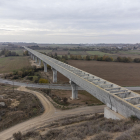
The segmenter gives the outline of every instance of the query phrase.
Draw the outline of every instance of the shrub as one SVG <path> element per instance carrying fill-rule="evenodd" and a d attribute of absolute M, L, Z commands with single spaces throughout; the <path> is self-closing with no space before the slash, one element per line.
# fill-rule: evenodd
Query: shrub
<path fill-rule="evenodd" d="M 32 81 L 33 80 L 33 76 L 27 76 L 27 79 Z"/>
<path fill-rule="evenodd" d="M 18 79 L 19 78 L 18 75 L 14 75 L 13 78 L 14 79 Z"/>
<path fill-rule="evenodd" d="M 136 58 L 135 57 L 134 62 L 139 63 L 140 63 L 140 58 Z"/>
<path fill-rule="evenodd" d="M 133 121 L 135 121 L 139 120 L 136 116 L 132 115 L 131 115 L 130 119 Z"/>
<path fill-rule="evenodd" d="M 34 83 L 38 83 L 39 77 L 37 76 L 33 76 L 33 81 Z"/>
<path fill-rule="evenodd" d="M 14 139 L 17 140 L 22 140 L 22 135 L 20 131 L 18 132 L 13 134 Z"/>
<path fill-rule="evenodd" d="M 68 99 L 69 98 L 64 97 L 63 100 L 64 103 L 67 103 Z"/>
<path fill-rule="evenodd" d="M 112 139 L 112 135 L 110 133 L 106 132 L 102 132 L 98 134 L 95 136 L 96 137 L 89 139 L 92 140 L 111 140 Z"/>
<path fill-rule="evenodd" d="M 42 79 L 42 77 L 39 81 L 39 83 L 48 83 L 50 82 L 46 79 Z"/>

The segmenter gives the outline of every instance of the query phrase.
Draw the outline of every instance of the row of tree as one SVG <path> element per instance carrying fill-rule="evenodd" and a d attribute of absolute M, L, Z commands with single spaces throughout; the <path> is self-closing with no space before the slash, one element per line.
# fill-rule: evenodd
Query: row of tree
<path fill-rule="evenodd" d="M 3 49 L 0 53 L 1 57 L 3 54 L 5 57 L 12 56 L 19 56 L 16 52 L 10 51 L 6 49 Z"/>
<path fill-rule="evenodd" d="M 105 55 L 103 56 L 93 55 L 95 56 L 91 55 L 82 56 L 80 55 L 68 55 L 70 56 L 66 55 L 62 55 L 62 57 L 58 56 L 56 52 L 54 55 L 52 54 L 49 56 L 63 62 L 67 63 L 67 61 L 65 61 L 70 59 L 71 60 L 93 60 L 100 61 L 104 61 L 113 62 L 111 61 L 119 62 L 123 62 L 128 63 L 133 62 L 140 63 L 140 58 L 137 58 L 133 59 L 130 57 L 120 57 L 120 56 L 115 59 L 113 57 Z"/>

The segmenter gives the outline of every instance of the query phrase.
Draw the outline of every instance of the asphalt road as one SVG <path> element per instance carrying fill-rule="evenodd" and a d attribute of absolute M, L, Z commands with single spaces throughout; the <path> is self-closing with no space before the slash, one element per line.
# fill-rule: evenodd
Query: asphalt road
<path fill-rule="evenodd" d="M 55 89 L 67 90 L 71 90 L 71 86 L 67 84 L 34 84 L 26 83 L 18 82 L 14 82 L 10 80 L 2 79 L 0 77 L 0 83 L 3 83 L 13 85 L 13 84 L 17 86 L 22 86 L 29 87 L 40 88 Z M 124 87 L 127 89 L 131 90 L 140 91 L 140 87 Z M 80 87 L 78 87 L 78 90 L 84 90 Z"/>
<path fill-rule="evenodd" d="M 39 128 L 45 126 L 52 121 L 56 120 L 73 115 L 87 114 L 92 113 L 103 113 L 103 112 L 105 105 L 96 106 L 84 107 L 74 109 L 63 111 L 55 109 L 53 105 L 49 102 L 47 98 L 45 97 L 40 93 L 39 92 L 30 90 L 24 87 L 21 87 L 17 89 L 21 91 L 25 91 L 33 94 L 36 95 L 41 102 L 45 110 L 43 114 L 34 118 L 18 124 L 12 127 L 1 132 L 0 133 L 0 140 L 4 140 L 8 139 L 12 137 L 13 133 L 20 131 L 23 133 L 27 132 L 31 130 Z"/>
<path fill-rule="evenodd" d="M 13 85 L 14 84 L 16 86 L 33 87 L 36 88 L 41 88 L 56 89 L 67 90 L 71 90 L 71 86 L 67 84 L 33 84 L 29 83 L 15 82 L 14 80 L 14 82 L 10 80 L 2 79 L 0 77 L 0 83 L 3 83 Z M 80 87 L 78 87 L 78 90 L 84 90 Z"/>

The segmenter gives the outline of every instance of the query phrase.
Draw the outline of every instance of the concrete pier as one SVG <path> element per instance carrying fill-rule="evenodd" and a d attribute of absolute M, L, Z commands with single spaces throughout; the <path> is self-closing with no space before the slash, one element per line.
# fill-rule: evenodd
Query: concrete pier
<path fill-rule="evenodd" d="M 35 55 L 35 61 L 37 64 L 37 57 Z"/>
<path fill-rule="evenodd" d="M 39 59 L 39 64 L 41 67 L 41 59 Z"/>
<path fill-rule="evenodd" d="M 107 107 L 105 107 L 104 110 L 104 117 L 108 119 L 120 120 L 125 119 L 125 117 L 114 111 Z"/>
<path fill-rule="evenodd" d="M 69 83 L 71 84 L 72 90 L 72 98 L 71 96 L 72 100 L 73 100 L 78 98 L 78 85 L 72 81 L 70 79 Z"/>
<path fill-rule="evenodd" d="M 33 59 L 33 55 L 31 53 L 31 59 Z"/>
<path fill-rule="evenodd" d="M 57 83 L 57 70 L 53 68 L 52 67 L 53 75 L 53 83 Z"/>
<path fill-rule="evenodd" d="M 44 62 L 43 61 L 44 65 L 44 72 L 47 72 L 47 64 Z"/>
<path fill-rule="evenodd" d="M 35 62 L 35 56 L 33 54 L 33 59 Z"/>

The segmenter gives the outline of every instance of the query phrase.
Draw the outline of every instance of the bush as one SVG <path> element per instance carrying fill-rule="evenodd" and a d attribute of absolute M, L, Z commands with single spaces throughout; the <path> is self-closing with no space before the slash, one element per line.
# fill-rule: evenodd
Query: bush
<path fill-rule="evenodd" d="M 112 139 L 112 135 L 110 133 L 106 132 L 102 132 L 98 134 L 95 136 L 96 137 L 89 139 L 92 140 L 111 140 Z"/>
<path fill-rule="evenodd" d="M 119 62 L 123 62 L 128 63 L 132 62 L 132 58 L 130 57 L 117 57 L 116 61 Z"/>
<path fill-rule="evenodd" d="M 138 121 L 139 120 L 136 116 L 132 115 L 131 115 L 130 119 L 134 122 L 134 121 Z"/>
<path fill-rule="evenodd" d="M 67 103 L 68 99 L 69 98 L 64 97 L 63 100 L 64 103 Z"/>
<path fill-rule="evenodd" d="M 33 81 L 34 83 L 38 83 L 39 77 L 37 76 L 33 76 Z"/>
<path fill-rule="evenodd" d="M 12 79 L 18 79 L 19 78 L 18 75 L 14 75 Z"/>
<path fill-rule="evenodd" d="M 32 81 L 33 80 L 33 76 L 27 76 L 27 79 Z"/>
<path fill-rule="evenodd" d="M 134 61 L 136 63 L 140 63 L 140 58 L 135 58 Z"/>
<path fill-rule="evenodd" d="M 22 140 L 22 135 L 20 131 L 18 133 L 14 133 L 13 136 L 15 140 Z"/>
<path fill-rule="evenodd" d="M 50 82 L 46 79 L 42 79 L 42 77 L 39 81 L 39 83 L 48 83 Z"/>

